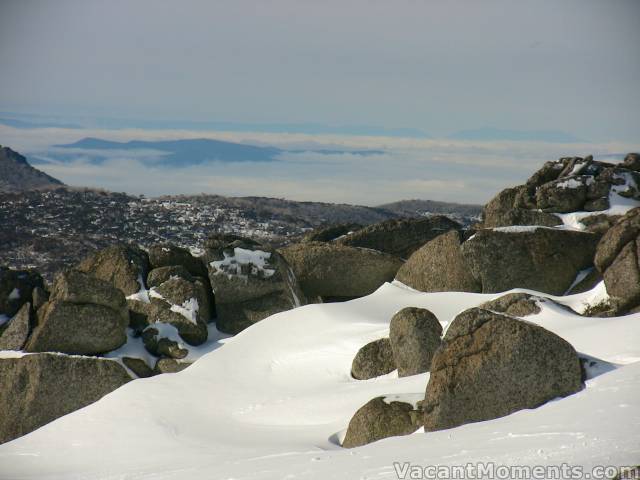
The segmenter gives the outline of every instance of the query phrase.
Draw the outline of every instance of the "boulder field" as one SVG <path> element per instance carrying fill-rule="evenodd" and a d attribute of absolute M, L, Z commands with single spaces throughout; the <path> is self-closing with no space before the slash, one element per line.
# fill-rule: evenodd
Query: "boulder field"
<path fill-rule="evenodd" d="M 371 294 L 387 282 L 395 281 L 422 292 L 508 293 L 459 314 L 447 325 L 427 309 L 409 306 L 390 315 L 388 333 L 382 331 L 354 354 L 350 373 L 354 382 L 428 374 L 424 398 L 417 404 L 390 396 L 373 398 L 354 413 L 343 441 L 344 447 L 354 447 L 394 435 L 406 435 L 422 428 L 428 432 L 496 418 L 578 392 L 583 388 L 584 368 L 574 348 L 558 336 L 525 320 L 527 316 L 538 314 L 548 295 L 562 296 L 604 285 L 607 294 L 598 305 L 585 310 L 583 315 L 622 315 L 640 310 L 640 162 L 637 154 L 629 154 L 619 165 L 597 161 L 590 157 L 570 157 L 547 163 L 522 185 L 503 190 L 485 206 L 481 220 L 469 230 L 445 216 L 392 220 L 373 225 L 328 225 L 279 248 L 232 234 L 212 234 L 195 254 L 183 247 L 166 243 L 144 247 L 120 243 L 92 253 L 75 267 L 59 272 L 49 286 L 37 272 L 0 267 L 0 400 L 9 414 L 0 416 L 0 442 L 11 440 L 98 399 L 131 380 L 184 370 L 212 340 L 211 335 L 235 335 L 272 315 L 311 303 L 345 301 Z M 539 294 L 508 291 L 527 288 Z"/>

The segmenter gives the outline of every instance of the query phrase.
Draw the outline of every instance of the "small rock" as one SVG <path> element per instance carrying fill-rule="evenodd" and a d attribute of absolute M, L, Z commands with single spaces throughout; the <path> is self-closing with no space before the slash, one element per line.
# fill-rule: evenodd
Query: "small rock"
<path fill-rule="evenodd" d="M 384 397 L 377 397 L 367 403 L 356 412 L 350 422 L 342 446 L 346 448 L 352 448 L 368 444 L 388 437 L 406 435 L 413 433 L 423 425 L 420 418 L 421 413 L 408 403 L 395 401 L 387 403 Z"/>
<path fill-rule="evenodd" d="M 184 348 L 176 341 L 160 336 L 159 330 L 150 326 L 141 335 L 143 343 L 148 352 L 156 356 L 165 356 L 170 358 L 179 359 L 185 358 L 188 354 L 188 350 Z"/>
<path fill-rule="evenodd" d="M 353 378 L 360 380 L 365 380 L 388 374 L 396 369 L 390 340 L 386 337 L 367 344 L 358 351 L 352 363 L 352 367 L 351 374 Z"/>
<path fill-rule="evenodd" d="M 128 368 L 139 378 L 147 378 L 152 376 L 156 373 L 148 365 L 145 361 L 139 358 L 127 357 L 122 357 L 122 361 L 124 365 Z"/>
<path fill-rule="evenodd" d="M 188 362 L 179 362 L 173 359 L 165 358 L 160 358 L 156 363 L 154 369 L 154 373 L 156 374 L 177 373 L 185 369 L 192 364 Z"/>
<path fill-rule="evenodd" d="M 392 317 L 390 325 L 390 342 L 393 354 L 394 362 L 397 367 L 399 377 L 410 376 L 429 371 L 433 355 L 441 343 L 442 327 L 436 316 L 427 309 L 412 307 L 408 307 L 399 311 Z"/>

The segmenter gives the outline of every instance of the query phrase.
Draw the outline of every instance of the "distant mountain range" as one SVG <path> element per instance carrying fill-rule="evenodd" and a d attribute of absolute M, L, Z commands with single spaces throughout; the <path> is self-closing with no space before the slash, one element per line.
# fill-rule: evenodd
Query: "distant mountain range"
<path fill-rule="evenodd" d="M 291 153 L 313 152 L 325 155 L 351 154 L 358 155 L 373 155 L 385 153 L 379 150 L 336 150 L 328 149 L 308 150 L 292 149 L 288 150 L 275 147 L 251 145 L 210 139 L 187 139 L 160 141 L 150 141 L 134 140 L 126 142 L 120 142 L 105 140 L 97 138 L 86 138 L 70 144 L 55 145 L 43 155 L 35 154 L 30 157 L 34 164 L 55 161 L 68 162 L 80 159 L 87 160 L 92 163 L 100 163 L 120 152 L 135 153 L 136 158 L 144 163 L 156 165 L 178 167 L 197 165 L 213 162 L 227 163 L 242 162 L 268 162 L 277 161 L 282 154 Z"/>
<path fill-rule="evenodd" d="M 62 182 L 31 166 L 27 161 L 25 157 L 7 147 L 0 146 L 0 192 L 5 193 L 20 192 L 28 190 L 44 189 L 62 186 Z"/>

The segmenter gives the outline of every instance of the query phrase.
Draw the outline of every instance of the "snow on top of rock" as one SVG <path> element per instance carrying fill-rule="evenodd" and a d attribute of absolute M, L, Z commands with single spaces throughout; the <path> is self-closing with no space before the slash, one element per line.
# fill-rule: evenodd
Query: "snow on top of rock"
<path fill-rule="evenodd" d="M 14 288 L 10 293 L 8 296 L 8 299 L 11 300 L 16 300 L 20 298 L 20 292 L 18 288 Z"/>
<path fill-rule="evenodd" d="M 126 297 L 127 300 L 131 300 L 140 301 L 146 303 L 150 303 L 149 292 L 145 286 L 144 281 L 141 274 L 139 275 L 137 280 L 140 286 L 140 288 L 138 292 L 134 294 L 130 295 Z"/>
<path fill-rule="evenodd" d="M 261 272 L 264 277 L 272 277 L 275 273 L 275 269 L 267 268 L 268 261 L 271 257 L 271 253 L 259 250 L 251 250 L 238 247 L 235 247 L 233 255 L 229 255 L 225 250 L 223 260 L 209 262 L 218 274 L 225 274 L 230 277 L 235 276 L 243 276 L 242 271 L 242 266 L 250 266 L 250 271 L 252 275 L 259 275 Z"/>
<path fill-rule="evenodd" d="M 190 298 L 181 305 L 171 305 L 170 310 L 180 314 L 189 321 L 194 324 L 197 324 L 197 315 L 199 308 L 198 302 L 196 298 Z"/>
<path fill-rule="evenodd" d="M 560 188 L 564 188 L 573 189 L 588 185 L 594 183 L 594 178 L 591 176 L 587 177 L 577 178 L 569 178 L 563 181 L 556 183 L 556 187 Z"/>

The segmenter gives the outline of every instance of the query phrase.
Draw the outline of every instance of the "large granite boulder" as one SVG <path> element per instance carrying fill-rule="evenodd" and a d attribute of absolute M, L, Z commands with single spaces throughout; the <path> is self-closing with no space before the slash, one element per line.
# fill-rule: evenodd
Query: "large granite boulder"
<path fill-rule="evenodd" d="M 393 352 L 389 338 L 382 338 L 371 342 L 362 347 L 357 353 L 352 363 L 351 374 L 353 378 L 360 380 L 365 380 L 388 374 L 396 369 Z"/>
<path fill-rule="evenodd" d="M 30 352 L 58 352 L 83 355 L 95 355 L 117 349 L 127 341 L 126 330 L 129 324 L 129 314 L 124 294 L 108 282 L 78 271 L 68 270 L 56 276 L 49 301 L 37 311 L 38 321 L 24 349 Z"/>
<path fill-rule="evenodd" d="M 81 355 L 95 355 L 108 352 L 117 349 L 127 341 L 126 330 L 128 324 L 123 321 L 120 314 L 105 306 L 93 304 L 75 304 L 63 301 L 54 301 L 46 303 L 38 312 L 38 323 L 25 346 L 25 350 L 29 352 L 57 352 Z"/>
<path fill-rule="evenodd" d="M 441 343 L 442 327 L 436 316 L 426 308 L 408 307 L 399 311 L 392 317 L 390 325 L 390 334 L 389 338 L 395 364 L 400 377 L 415 375 L 429 371 L 433 355 Z"/>
<path fill-rule="evenodd" d="M 384 397 L 377 397 L 367 403 L 356 412 L 350 421 L 342 446 L 346 448 L 352 448 L 368 444 L 388 437 L 412 434 L 422 426 L 421 412 L 416 409 L 409 403 L 390 400 Z"/>
<path fill-rule="evenodd" d="M 0 404 L 4 410 L 0 418 L 0 443 L 6 442 L 28 433 L 58 418 L 92 403 L 131 380 L 125 369 L 115 361 L 105 359 L 81 357 L 73 357 L 57 354 L 35 354 L 12 358 L 0 358 Z"/>
<path fill-rule="evenodd" d="M 205 255 L 210 283 L 216 297 L 217 328 L 226 333 L 235 334 L 255 323 L 273 314 L 294 308 L 307 302 L 293 271 L 282 255 L 270 248 L 261 245 L 251 240 L 231 235 L 218 235 L 210 238 L 205 244 Z"/>
<path fill-rule="evenodd" d="M 461 245 L 461 252 L 471 273 L 480 283 L 482 292 L 487 293 L 501 292 L 515 288 L 525 288 L 556 295 L 563 295 L 572 284 L 578 272 L 591 267 L 599 236 L 591 233 L 540 227 L 526 228 L 515 228 L 481 230 Z"/>
<path fill-rule="evenodd" d="M 31 303 L 25 303 L 18 312 L 7 324 L 0 326 L 0 351 L 5 350 L 21 350 L 26 342 L 30 333 L 32 321 L 31 314 Z"/>
<path fill-rule="evenodd" d="M 539 326 L 505 315 L 474 307 L 458 315 L 445 334 L 442 346 L 434 356 L 423 405 L 425 430 L 430 431 L 447 429 L 468 423 L 498 418 L 522 409 L 535 408 L 550 400 L 575 393 L 583 388 L 580 360 L 573 347 L 561 338 Z"/>
<path fill-rule="evenodd" d="M 376 250 L 406 259 L 414 252 L 426 243 L 441 234 L 451 230 L 461 230 L 461 225 L 445 216 L 429 216 L 431 217 L 394 219 L 368 226 L 337 239 L 336 243 L 348 246 L 366 248 Z"/>
<path fill-rule="evenodd" d="M 0 315 L 4 315 L 10 318 L 14 316 L 26 302 L 32 302 L 32 293 L 35 288 L 44 289 L 44 280 L 38 273 L 32 270 L 15 270 L 4 267 L 0 267 Z"/>
<path fill-rule="evenodd" d="M 433 239 L 414 253 L 398 270 L 396 279 L 406 285 L 418 290 L 426 292 L 445 291 L 481 292 L 481 284 L 472 274 L 463 256 L 460 248 L 463 238 L 460 232 L 453 230 Z"/>
<path fill-rule="evenodd" d="M 295 276 L 307 297 L 311 298 L 320 297 L 344 297 L 349 298 L 365 296 L 373 292 L 386 282 L 391 282 L 403 262 L 399 257 L 367 249 L 327 243 L 315 242 L 307 242 L 285 247 L 280 251 L 293 270 Z"/>
<path fill-rule="evenodd" d="M 144 281 L 149 270 L 149 261 L 147 253 L 137 247 L 126 245 L 113 245 L 90 255 L 77 266 L 78 270 L 109 282 L 114 286 L 119 289 L 127 296 L 135 294 L 144 287 Z"/>
<path fill-rule="evenodd" d="M 640 208 L 635 208 L 622 217 L 602 238 L 598 245 L 595 260 L 596 267 L 603 276 L 608 293 L 612 298 L 615 308 L 621 312 L 637 307 L 640 303 Z"/>
<path fill-rule="evenodd" d="M 128 323 L 128 314 L 127 303 L 123 293 L 110 283 L 88 274 L 73 269 L 69 269 L 57 274 L 54 280 L 49 297 L 49 301 L 63 301 L 79 305 L 86 304 L 90 304 L 101 305 L 119 313 L 122 317 L 124 323 Z"/>

